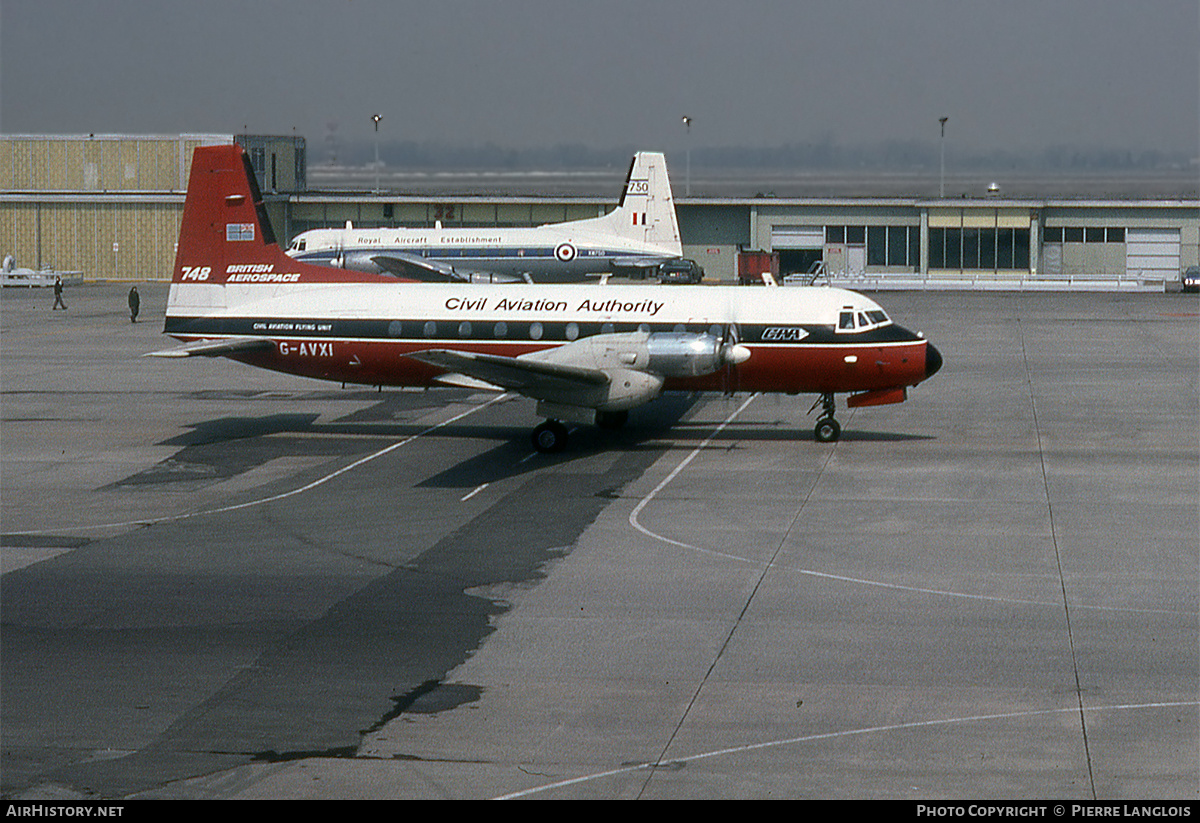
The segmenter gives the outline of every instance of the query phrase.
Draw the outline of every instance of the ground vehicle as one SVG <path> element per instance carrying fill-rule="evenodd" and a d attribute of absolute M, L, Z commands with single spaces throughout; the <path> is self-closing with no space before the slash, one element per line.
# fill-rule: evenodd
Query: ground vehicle
<path fill-rule="evenodd" d="M 681 258 L 661 263 L 658 269 L 659 283 L 664 284 L 696 284 L 701 282 L 704 276 L 703 268 L 693 261 Z"/>
<path fill-rule="evenodd" d="M 1200 292 L 1200 266 L 1189 266 L 1182 272 L 1181 279 L 1182 288 L 1184 292 Z"/>

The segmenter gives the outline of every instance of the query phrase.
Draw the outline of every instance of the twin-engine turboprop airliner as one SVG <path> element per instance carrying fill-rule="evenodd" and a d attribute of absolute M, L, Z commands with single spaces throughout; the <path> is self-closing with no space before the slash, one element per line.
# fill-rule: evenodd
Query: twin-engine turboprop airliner
<path fill-rule="evenodd" d="M 619 206 L 605 216 L 528 228 L 446 228 L 439 223 L 433 228 L 357 228 L 348 222 L 345 227 L 307 230 L 295 237 L 286 253 L 303 262 L 374 273 L 389 272 L 399 277 L 432 282 L 577 282 L 607 274 L 643 275 L 661 263 L 682 257 L 682 247 L 664 154 L 654 152 L 635 153 Z"/>
<path fill-rule="evenodd" d="M 230 145 L 195 149 L 166 316 L 165 333 L 185 342 L 156 356 L 223 356 L 259 367 L 321 379 L 369 385 L 427 386 L 448 385 L 514 392 L 537 400 L 537 414 L 548 419 L 533 431 L 533 445 L 542 452 L 560 451 L 568 441 L 564 421 L 620 426 L 631 409 L 669 390 L 817 393 L 822 410 L 814 434 L 820 442 L 838 439 L 834 393 L 848 393 L 851 407 L 896 403 L 941 367 L 942 357 L 930 342 L 894 324 L 879 305 L 859 293 L 832 288 L 626 285 L 486 285 L 401 283 L 391 276 L 317 266 L 290 259 L 275 243 L 247 157 L 241 147 Z"/>

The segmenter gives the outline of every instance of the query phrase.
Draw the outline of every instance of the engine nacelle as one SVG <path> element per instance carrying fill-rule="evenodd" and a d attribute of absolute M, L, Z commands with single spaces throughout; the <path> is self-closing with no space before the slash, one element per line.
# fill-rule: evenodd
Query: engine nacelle
<path fill-rule="evenodd" d="M 631 332 L 595 335 L 555 348 L 524 355 L 528 359 L 603 371 L 609 378 L 607 384 L 586 389 L 574 385 L 560 392 L 550 388 L 540 391 L 539 398 L 549 403 L 606 411 L 623 411 L 641 405 L 658 396 L 666 378 L 703 376 L 717 371 L 725 365 L 742 363 L 751 355 L 748 349 L 707 333 L 667 332 Z"/>
<path fill-rule="evenodd" d="M 664 377 L 696 377 L 710 374 L 719 370 L 724 364 L 721 339 L 706 333 L 660 332 L 649 334 L 646 343 L 647 362 L 645 368 Z"/>
<path fill-rule="evenodd" d="M 631 332 L 594 335 L 555 349 L 527 356 L 550 362 L 559 362 L 608 371 L 622 369 L 651 373 L 664 377 L 694 377 L 714 373 L 727 364 L 734 365 L 744 362 L 751 354 L 746 347 L 726 342 L 711 333 L 667 332 Z"/>

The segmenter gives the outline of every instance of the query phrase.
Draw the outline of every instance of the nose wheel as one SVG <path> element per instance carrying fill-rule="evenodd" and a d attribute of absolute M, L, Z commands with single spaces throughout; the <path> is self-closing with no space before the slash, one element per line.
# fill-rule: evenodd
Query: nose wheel
<path fill-rule="evenodd" d="M 833 417 L 819 419 L 814 429 L 814 437 L 817 442 L 834 442 L 840 437 L 841 429 L 840 425 Z"/>
<path fill-rule="evenodd" d="M 821 414 L 814 428 L 814 439 L 818 442 L 834 442 L 839 439 L 841 432 L 841 426 L 834 417 L 836 406 L 834 395 L 830 393 L 823 393 L 810 410 L 810 413 L 820 405 L 822 409 Z"/>

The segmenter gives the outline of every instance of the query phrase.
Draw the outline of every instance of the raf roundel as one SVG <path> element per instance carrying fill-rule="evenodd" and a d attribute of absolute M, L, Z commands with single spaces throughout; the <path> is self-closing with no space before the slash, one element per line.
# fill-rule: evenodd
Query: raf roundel
<path fill-rule="evenodd" d="M 577 253 L 575 247 L 569 243 L 561 243 L 556 247 L 555 252 L 556 258 L 562 262 L 569 262 L 575 258 Z"/>

